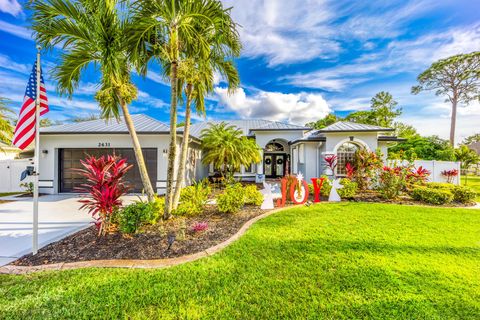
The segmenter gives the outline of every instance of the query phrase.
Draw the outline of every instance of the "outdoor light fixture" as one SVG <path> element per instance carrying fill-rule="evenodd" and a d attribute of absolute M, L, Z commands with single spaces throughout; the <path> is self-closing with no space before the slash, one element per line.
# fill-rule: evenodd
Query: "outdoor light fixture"
<path fill-rule="evenodd" d="M 167 149 L 163 149 L 162 152 L 164 157 L 167 157 L 168 151 Z"/>
<path fill-rule="evenodd" d="M 351 136 L 349 137 L 350 141 L 354 141 L 354 136 Z"/>
<path fill-rule="evenodd" d="M 48 150 L 42 150 L 42 157 L 45 158 L 47 156 L 48 152 Z"/>
<path fill-rule="evenodd" d="M 168 247 L 166 251 L 169 251 L 174 242 L 176 238 L 176 235 L 173 233 L 172 233 L 167 236 Z"/>

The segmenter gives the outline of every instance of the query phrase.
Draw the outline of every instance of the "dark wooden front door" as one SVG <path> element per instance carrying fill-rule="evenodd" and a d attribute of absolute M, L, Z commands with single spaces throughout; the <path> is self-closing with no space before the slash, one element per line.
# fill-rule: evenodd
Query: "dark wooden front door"
<path fill-rule="evenodd" d="M 130 184 L 132 192 L 142 192 L 143 186 L 137 165 L 133 149 L 129 148 L 93 148 L 91 149 L 59 149 L 59 192 L 76 192 L 75 188 L 86 182 L 82 176 L 70 169 L 76 168 L 82 168 L 80 161 L 86 158 L 87 155 L 99 156 L 103 155 L 114 154 L 126 158 L 128 163 L 134 165 L 125 176 L 125 180 Z M 155 186 L 157 178 L 157 148 L 144 148 L 142 150 L 147 169 L 152 185 Z"/>
<path fill-rule="evenodd" d="M 264 156 L 264 173 L 267 178 L 277 178 L 285 176 L 286 157 L 287 159 L 286 154 L 265 153 Z"/>

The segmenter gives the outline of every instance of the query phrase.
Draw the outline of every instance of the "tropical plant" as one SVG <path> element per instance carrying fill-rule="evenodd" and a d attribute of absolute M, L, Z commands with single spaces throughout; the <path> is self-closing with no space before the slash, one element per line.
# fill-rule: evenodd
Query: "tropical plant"
<path fill-rule="evenodd" d="M 173 211 L 175 215 L 196 215 L 202 213 L 204 209 L 211 191 L 210 187 L 207 180 L 202 180 L 202 181 L 195 183 L 191 186 L 187 186 L 181 190 L 180 203 L 178 207 Z"/>
<path fill-rule="evenodd" d="M 164 199 L 156 197 L 154 202 L 147 202 L 139 200 L 132 203 L 122 209 L 118 211 L 118 223 L 120 231 L 128 234 L 137 233 L 140 228 L 144 225 L 149 224 L 154 224 L 157 222 L 163 211 Z"/>
<path fill-rule="evenodd" d="M 263 201 L 263 197 L 262 193 L 258 190 L 256 185 L 249 185 L 244 188 L 245 198 L 245 204 L 249 205 L 253 205 L 257 206 L 261 205 Z"/>
<path fill-rule="evenodd" d="M 50 49 L 61 47 L 62 51 L 60 62 L 53 70 L 53 77 L 58 83 L 58 90 L 62 95 L 66 95 L 70 98 L 79 85 L 81 76 L 87 69 L 89 65 L 96 66 L 95 70 L 100 70 L 100 87 L 95 96 L 101 108 L 101 117 L 107 120 L 113 118 L 119 120 L 122 113 L 131 137 L 135 156 L 145 192 L 149 200 L 153 202 L 155 194 L 150 181 L 141 148 L 129 110 L 128 106 L 137 96 L 137 89 L 131 81 L 131 73 L 126 41 L 126 22 L 128 18 L 128 12 L 124 6 L 125 2 L 120 0 L 47 0 L 45 1 L 35 1 L 30 5 L 33 12 L 33 20 L 32 27 L 35 32 L 36 41 L 44 48 Z"/>
<path fill-rule="evenodd" d="M 183 60 L 179 67 L 178 76 L 183 85 L 186 100 L 185 107 L 185 122 L 180 154 L 179 168 L 177 172 L 175 189 L 173 199 L 173 209 L 176 210 L 180 196 L 180 192 L 185 175 L 188 149 L 190 140 L 189 136 L 191 121 L 191 105 L 193 101 L 198 115 L 205 115 L 205 98 L 207 94 L 213 91 L 214 83 L 214 72 L 217 72 L 225 78 L 228 84 L 228 92 L 231 93 L 237 88 L 240 83 L 238 72 L 230 59 L 239 55 L 241 46 L 236 32 L 232 32 L 228 27 L 224 32 L 218 33 L 215 38 L 211 38 L 212 53 L 205 62 L 199 57 L 187 58 Z"/>
<path fill-rule="evenodd" d="M 455 160 L 461 162 L 461 168 L 463 172 L 465 175 L 465 185 L 467 184 L 468 174 L 468 169 L 474 164 L 476 164 L 480 162 L 480 157 L 476 152 L 465 145 L 461 145 L 459 148 L 455 149 Z"/>
<path fill-rule="evenodd" d="M 208 223 L 206 222 L 196 222 L 192 228 L 192 231 L 196 233 L 201 232 L 202 232 L 208 229 Z"/>
<path fill-rule="evenodd" d="M 417 168 L 416 169 L 413 165 L 411 169 L 407 174 L 405 178 L 407 183 L 407 184 L 412 185 L 419 184 L 421 185 L 426 183 L 431 172 L 421 166 Z"/>
<path fill-rule="evenodd" d="M 16 113 L 8 107 L 9 100 L 5 98 L 0 97 L 0 141 L 10 146 L 12 135 L 13 137 L 12 117 Z M 1 151 L 1 145 L 0 148 Z"/>
<path fill-rule="evenodd" d="M 378 154 L 369 151 L 363 148 L 361 148 L 356 151 L 352 161 L 355 172 L 353 173 L 352 180 L 356 182 L 360 190 L 365 190 L 369 188 L 371 182 L 375 176 L 377 169 L 382 168 L 382 162 L 381 158 Z"/>
<path fill-rule="evenodd" d="M 462 145 L 467 145 L 467 146 L 471 144 L 476 142 L 480 142 L 480 133 L 476 133 L 467 137 L 462 141 Z"/>
<path fill-rule="evenodd" d="M 332 173 L 332 174 L 335 179 L 336 174 L 337 160 L 337 156 L 332 154 L 333 155 L 328 155 L 324 157 L 324 159 L 326 163 L 327 168 L 329 168 Z"/>
<path fill-rule="evenodd" d="M 459 173 L 457 169 L 452 169 L 448 170 L 444 170 L 441 172 L 442 176 L 446 177 L 447 181 L 447 183 L 453 183 L 453 179 L 457 176 L 458 176 L 458 172 Z"/>
<path fill-rule="evenodd" d="M 228 185 L 222 194 L 218 195 L 216 200 L 219 211 L 223 213 L 234 213 L 239 211 L 245 204 L 245 193 L 243 188 L 240 183 L 235 183 L 237 184 Z"/>
<path fill-rule="evenodd" d="M 405 168 L 397 167 L 392 168 L 392 167 L 385 166 L 379 173 L 379 178 L 378 191 L 383 198 L 388 199 L 394 199 L 398 197 L 405 188 L 406 184 L 406 176 L 410 170 Z"/>
<path fill-rule="evenodd" d="M 340 197 L 346 199 L 352 198 L 357 194 L 358 188 L 358 184 L 350 179 L 344 178 L 340 180 L 340 184 L 342 185 L 342 188 L 338 189 L 337 191 Z"/>
<path fill-rule="evenodd" d="M 166 202 L 164 218 L 169 218 L 173 207 L 173 192 L 174 168 L 176 160 L 177 130 L 177 110 L 178 98 L 182 91 L 179 86 L 178 69 L 181 62 L 183 52 L 189 58 L 192 54 L 201 61 L 207 61 L 212 52 L 211 39 L 220 42 L 224 39 L 219 30 L 224 31 L 231 27 L 231 32 L 236 33 L 236 25 L 231 21 L 229 9 L 224 9 L 222 3 L 218 0 L 143 0 L 132 3 L 134 16 L 129 26 L 128 45 L 131 49 L 132 60 L 136 62 L 137 69 L 142 75 L 146 75 L 149 60 L 154 59 L 160 62 L 165 76 L 169 76 L 171 85 L 170 126 L 170 141 L 167 172 L 167 179 Z"/>
<path fill-rule="evenodd" d="M 119 209 L 122 204 L 120 197 L 126 194 L 129 188 L 124 181 L 124 176 L 132 166 L 127 164 L 126 159 L 122 159 L 117 156 L 108 155 L 99 157 L 90 156 L 85 159 L 80 161 L 83 167 L 79 169 L 71 169 L 85 178 L 87 181 L 75 190 L 79 192 L 84 192 L 88 194 L 88 198 L 79 200 L 82 205 L 80 209 L 87 209 L 95 220 L 95 224 L 98 229 L 98 236 L 104 236 L 109 230 L 111 216 Z"/>
<path fill-rule="evenodd" d="M 203 153 L 203 157 L 202 162 L 207 165 L 212 164 L 216 170 L 220 171 L 223 177 L 229 176 L 233 176 L 234 172 L 238 171 L 242 165 L 247 166 L 253 163 L 257 163 L 261 161 L 260 149 L 254 139 L 250 139 L 242 135 L 242 131 L 234 126 L 222 122 L 218 124 L 210 124 L 210 126 L 202 131 L 201 136 L 202 141 L 201 146 Z"/>
<path fill-rule="evenodd" d="M 452 107 L 450 134 L 450 145 L 455 146 L 455 136 L 457 109 L 459 104 L 466 104 L 476 100 L 480 100 L 480 51 L 467 54 L 460 54 L 435 62 L 426 70 L 417 77 L 418 85 L 412 88 L 412 93 L 417 94 L 423 91 L 434 91 L 437 96 L 446 96 L 446 102 L 450 102 Z"/>

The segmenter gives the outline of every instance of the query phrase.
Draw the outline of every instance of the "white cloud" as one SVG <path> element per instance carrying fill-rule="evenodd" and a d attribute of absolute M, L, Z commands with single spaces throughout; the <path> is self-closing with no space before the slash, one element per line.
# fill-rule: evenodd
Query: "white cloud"
<path fill-rule="evenodd" d="M 402 73 L 419 73 L 436 60 L 461 53 L 466 53 L 480 50 L 480 23 L 476 25 L 453 29 L 423 36 L 414 40 L 400 40 L 392 41 L 384 50 L 366 54 L 349 63 L 306 73 L 292 74 L 283 76 L 280 80 L 298 87 L 304 87 L 334 91 L 341 91 L 352 85 L 363 83 L 374 79 L 379 76 L 391 76 Z"/>
<path fill-rule="evenodd" d="M 33 40 L 31 31 L 24 27 L 19 26 L 11 24 L 7 22 L 0 20 L 0 31 L 6 32 L 21 38 L 34 41 Z"/>
<path fill-rule="evenodd" d="M 14 61 L 9 57 L 6 55 L 0 53 L 0 68 L 14 71 L 22 73 L 27 74 L 31 71 L 32 65 L 29 66 L 25 64 L 18 63 Z"/>
<path fill-rule="evenodd" d="M 163 108 L 168 106 L 168 104 L 164 101 L 162 99 L 156 98 L 152 96 L 146 92 L 139 90 L 138 93 L 138 101 L 149 106 L 156 108 Z"/>
<path fill-rule="evenodd" d="M 229 95 L 226 88 L 216 87 L 215 92 L 219 97 L 219 103 L 243 118 L 252 118 L 267 119 L 277 121 L 285 121 L 302 125 L 314 119 L 318 119 L 324 117 L 331 111 L 326 101 L 320 94 L 306 93 L 289 94 L 276 92 L 259 91 L 249 97 L 243 88 L 237 89 L 234 93 Z"/>
<path fill-rule="evenodd" d="M 3 12 L 10 14 L 16 17 L 23 13 L 22 7 L 18 2 L 17 0 L 0 0 L 0 11 Z"/>

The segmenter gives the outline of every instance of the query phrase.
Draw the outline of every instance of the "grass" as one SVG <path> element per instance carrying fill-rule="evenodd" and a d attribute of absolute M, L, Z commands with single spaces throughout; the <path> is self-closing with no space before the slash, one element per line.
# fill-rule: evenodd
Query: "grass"
<path fill-rule="evenodd" d="M 468 176 L 466 185 L 472 188 L 477 191 L 478 195 L 476 199 L 476 201 L 480 202 L 480 176 Z M 462 177 L 461 175 L 461 181 L 462 185 L 465 185 L 465 181 L 466 177 L 464 174 Z"/>
<path fill-rule="evenodd" d="M 270 319 L 287 318 L 310 319 L 370 318 L 383 319 L 480 319 L 480 210 L 418 207 L 381 204 L 341 203 L 299 207 L 280 212 L 258 222 L 238 241 L 215 256 L 179 266 L 161 270 L 89 269 L 42 273 L 25 276 L 0 276 L 0 318 L 21 318 L 38 319 L 59 318 L 198 319 Z"/>
<path fill-rule="evenodd" d="M 1 193 L 0 191 L 0 197 L 10 196 L 15 195 L 23 194 L 25 192 L 5 192 Z"/>

